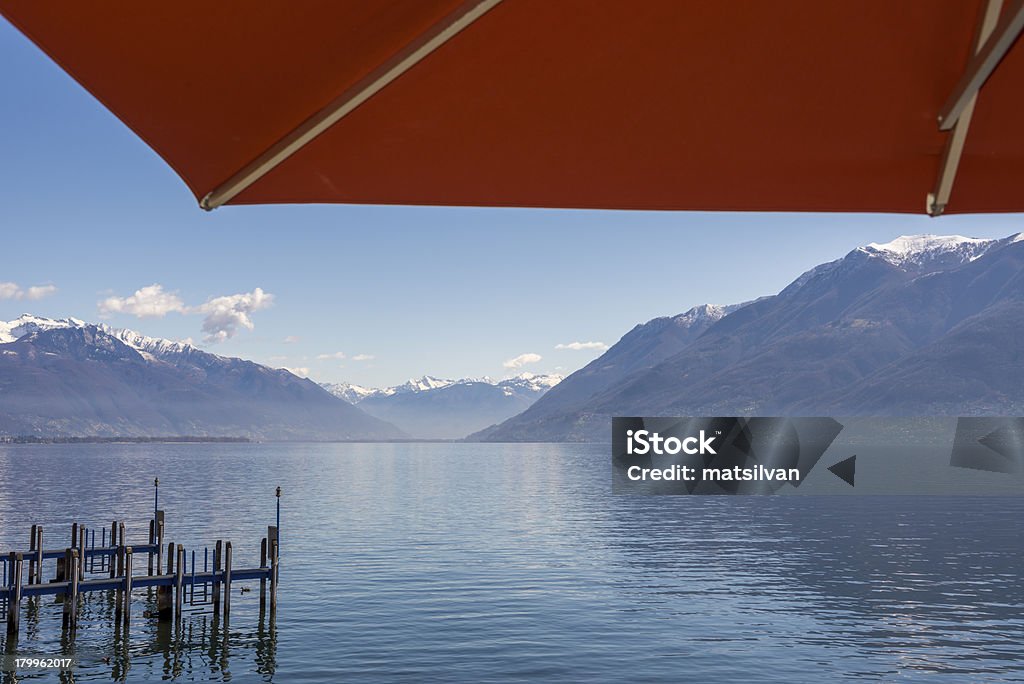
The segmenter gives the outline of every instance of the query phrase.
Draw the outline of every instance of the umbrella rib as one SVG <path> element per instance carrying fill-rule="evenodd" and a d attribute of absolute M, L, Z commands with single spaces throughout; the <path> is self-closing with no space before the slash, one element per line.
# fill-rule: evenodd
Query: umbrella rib
<path fill-rule="evenodd" d="M 940 216 L 945 210 L 950 198 L 978 96 L 976 91 L 967 101 L 954 126 L 945 146 L 935 189 L 927 198 L 927 213 L 933 217 Z M 975 38 L 972 55 L 978 54 L 989 39 L 996 27 L 1003 5 L 1003 0 L 987 0 Z"/>
<path fill-rule="evenodd" d="M 219 186 L 205 195 L 200 202 L 201 208 L 210 211 L 228 202 L 388 85 L 501 2 L 501 0 L 466 0 L 460 7 L 424 32 L 395 55 L 277 142 Z"/>
<path fill-rule="evenodd" d="M 968 102 L 979 90 L 996 68 L 1024 29 L 1024 0 L 1019 0 L 1005 13 L 989 39 L 985 41 L 969 63 L 965 72 L 940 112 L 938 119 L 942 131 L 950 130 L 961 115 Z"/>

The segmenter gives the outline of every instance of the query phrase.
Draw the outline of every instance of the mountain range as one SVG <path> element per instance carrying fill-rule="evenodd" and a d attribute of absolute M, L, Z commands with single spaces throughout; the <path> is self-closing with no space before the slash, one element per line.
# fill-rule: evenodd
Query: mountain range
<path fill-rule="evenodd" d="M 539 375 L 524 373 L 515 377 L 498 381 L 490 378 L 467 378 L 456 380 L 424 376 L 393 387 L 375 389 L 344 383 L 325 383 L 321 385 L 333 394 L 348 401 L 367 413 L 397 426 L 408 434 L 420 439 L 460 439 L 469 434 L 503 421 L 525 410 L 539 398 L 562 380 L 560 375 Z"/>
<path fill-rule="evenodd" d="M 185 343 L 147 337 L 132 331 L 91 324 L 75 319 L 47 319 L 26 314 L 11 322 L 0 322 L 0 435 L 46 437 L 87 436 L 107 437 L 224 436 L 271 440 L 387 440 L 407 437 L 401 430 L 337 398 L 313 382 L 281 369 L 272 369 L 246 360 L 217 356 Z"/>
<path fill-rule="evenodd" d="M 1024 236 L 1018 234 L 999 240 L 946 236 L 905 236 L 884 244 L 872 243 L 806 272 L 777 294 L 735 307 L 699 307 L 674 318 L 659 318 L 634 328 L 602 356 L 571 375 L 520 415 L 475 434 L 470 439 L 493 441 L 608 441 L 611 416 L 817 415 L 1020 415 L 1024 409 Z"/>

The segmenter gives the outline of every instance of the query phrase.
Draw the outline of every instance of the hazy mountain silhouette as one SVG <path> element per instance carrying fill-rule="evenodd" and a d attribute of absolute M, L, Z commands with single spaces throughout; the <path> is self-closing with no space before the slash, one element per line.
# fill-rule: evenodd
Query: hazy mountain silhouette
<path fill-rule="evenodd" d="M 326 383 L 321 385 L 334 394 L 351 402 L 367 413 L 392 423 L 413 437 L 425 439 L 460 439 L 471 433 L 520 413 L 561 380 L 561 376 L 524 373 L 518 376 L 501 380 L 493 380 L 488 378 L 451 380 L 425 376 L 398 386 L 381 389 L 374 389 L 343 383 Z"/>
<path fill-rule="evenodd" d="M 311 381 L 300 378 L 284 370 L 268 368 L 249 361 L 210 354 L 187 344 L 149 338 L 127 331 L 117 331 L 69 319 L 58 321 L 27 316 L 0 327 L 0 340 L 16 339 L 0 344 L 0 434 L 44 436 L 238 436 L 269 440 L 288 439 L 334 440 L 403 438 L 402 431 L 336 398 Z"/>

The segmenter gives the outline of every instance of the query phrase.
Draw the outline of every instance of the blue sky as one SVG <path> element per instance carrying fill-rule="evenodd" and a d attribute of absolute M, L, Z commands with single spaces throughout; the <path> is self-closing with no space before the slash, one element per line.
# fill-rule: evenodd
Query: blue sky
<path fill-rule="evenodd" d="M 0 321 L 28 312 L 54 317 L 73 316 L 174 339 L 190 338 L 208 350 L 283 367 L 306 368 L 313 379 L 388 386 L 422 374 L 455 377 L 576 370 L 598 354 L 596 349 L 555 349 L 574 342 L 614 342 L 637 323 L 706 302 L 733 303 L 776 292 L 804 270 L 868 242 L 885 242 L 901 234 L 931 232 L 998 238 L 1024 229 L 1022 215 L 931 218 L 893 215 L 731 214 L 332 206 L 225 207 L 209 214 L 200 210 L 182 182 L 153 152 L 9 25 L 0 18 L 0 236 Z M 541 359 L 513 371 L 504 362 L 527 353 Z M 27 297 L 31 286 L 52 286 L 56 291 L 33 300 Z M 135 297 L 133 293 L 159 284 L 161 296 Z M 253 328 L 240 324 L 239 311 Z"/>

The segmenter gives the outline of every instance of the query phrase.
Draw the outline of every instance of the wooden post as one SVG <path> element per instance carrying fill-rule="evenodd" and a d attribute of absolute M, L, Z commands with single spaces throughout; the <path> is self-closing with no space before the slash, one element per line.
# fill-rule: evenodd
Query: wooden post
<path fill-rule="evenodd" d="M 68 547 L 62 557 L 58 559 L 58 572 L 59 582 L 70 582 L 71 558 L 71 549 Z M 70 590 L 70 584 L 67 591 L 56 594 L 56 600 L 61 601 L 64 605 L 63 607 L 65 628 L 67 625 L 69 606 L 67 602 L 67 597 Z"/>
<path fill-rule="evenodd" d="M 232 544 L 229 540 L 224 546 L 225 560 L 224 585 L 224 615 L 227 616 L 230 610 L 231 590 L 232 551 Z"/>
<path fill-rule="evenodd" d="M 77 600 L 78 580 L 77 568 L 75 562 L 75 556 L 76 550 L 72 548 L 67 548 L 64 555 L 64 565 L 68 589 L 62 595 L 63 602 L 62 621 L 62 627 L 65 629 L 73 628 L 73 612 L 76 608 L 75 601 Z"/>
<path fill-rule="evenodd" d="M 270 606 L 272 612 L 276 611 L 277 599 L 277 589 L 279 577 L 279 561 L 278 528 L 275 526 L 269 526 L 267 538 L 270 557 Z"/>
<path fill-rule="evenodd" d="M 180 621 L 182 616 L 183 596 L 183 583 L 185 560 L 185 554 L 182 544 L 177 545 L 177 561 L 175 571 L 175 620 Z"/>
<path fill-rule="evenodd" d="M 148 542 L 150 546 L 148 557 L 147 576 L 153 576 L 153 562 L 154 558 L 153 547 L 156 542 L 155 535 L 155 519 L 149 521 L 149 531 Z"/>
<path fill-rule="evenodd" d="M 173 607 L 172 596 L 172 587 L 168 586 L 158 586 L 157 591 L 157 601 L 158 615 L 160 620 L 169 620 L 172 616 Z M 173 565 L 174 565 L 173 542 L 168 545 L 167 574 L 172 574 L 174 570 Z"/>
<path fill-rule="evenodd" d="M 36 533 L 36 552 L 37 556 L 36 561 L 36 573 L 34 583 L 41 584 L 42 582 L 43 550 L 43 526 L 37 526 Z"/>
<path fill-rule="evenodd" d="M 11 582 L 7 599 L 7 634 L 16 635 L 19 629 L 19 624 L 22 584 L 23 558 L 21 553 L 11 552 L 9 564 L 11 575 Z"/>
<path fill-rule="evenodd" d="M 115 600 L 114 605 L 115 621 L 121 620 L 124 600 L 123 589 L 119 586 L 115 591 Z M 125 551 L 125 547 L 118 545 L 116 552 L 116 577 L 120 578 L 124 575 Z"/>
<path fill-rule="evenodd" d="M 31 525 L 30 544 L 30 556 L 28 572 L 29 583 L 32 583 L 36 575 L 36 569 L 37 533 L 37 525 Z"/>
<path fill-rule="evenodd" d="M 78 541 L 78 531 L 79 525 L 76 521 L 72 526 L 70 546 L 71 548 L 75 548 Z"/>
<path fill-rule="evenodd" d="M 73 632 L 77 627 L 78 612 L 79 592 L 79 578 L 81 561 L 81 557 L 78 549 L 71 549 L 69 574 L 71 587 L 69 594 L 70 604 L 70 627 Z"/>
<path fill-rule="evenodd" d="M 214 550 L 213 561 L 213 577 L 211 589 L 211 594 L 214 613 L 218 615 L 220 607 L 220 587 L 219 574 L 221 567 L 222 540 L 217 540 Z"/>
<path fill-rule="evenodd" d="M 111 526 L 110 547 L 117 548 L 117 522 L 113 521 Z M 115 556 L 107 556 L 109 563 L 109 577 L 112 579 L 116 577 L 116 571 Z"/>
<path fill-rule="evenodd" d="M 126 547 L 124 552 L 125 562 L 124 602 L 123 617 L 124 624 L 127 626 L 130 622 L 131 606 L 132 579 L 132 568 L 133 564 L 132 557 L 132 547 Z"/>
<path fill-rule="evenodd" d="M 162 545 L 164 537 L 164 515 L 163 511 L 157 511 L 156 524 L 156 539 L 157 549 L 156 570 L 159 575 L 162 564 Z"/>
<path fill-rule="evenodd" d="M 266 592 L 267 584 L 265 575 L 260 577 L 260 608 L 261 612 L 266 609 Z M 265 536 L 261 541 L 260 564 L 260 569 L 267 569 L 267 539 Z"/>
<path fill-rule="evenodd" d="M 85 576 L 86 542 L 87 538 L 87 530 L 83 524 L 79 529 L 79 539 L 78 548 L 80 553 L 79 566 L 79 580 L 84 582 Z"/>

